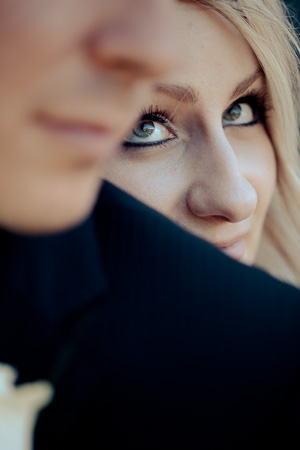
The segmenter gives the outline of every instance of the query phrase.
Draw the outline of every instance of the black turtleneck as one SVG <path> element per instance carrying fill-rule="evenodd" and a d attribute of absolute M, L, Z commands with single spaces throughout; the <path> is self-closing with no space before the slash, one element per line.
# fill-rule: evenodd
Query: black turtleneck
<path fill-rule="evenodd" d="M 36 450 L 60 450 L 90 448 L 117 449 L 234 449 L 273 448 L 279 443 L 290 449 L 299 444 L 298 428 L 300 415 L 298 409 L 300 354 L 300 292 L 255 269 L 251 269 L 230 259 L 216 249 L 181 229 L 162 216 L 106 182 L 93 212 L 84 223 L 71 231 L 47 237 L 25 237 L 1 231 L 0 360 L 13 364 L 20 371 L 20 382 L 42 378 L 50 379 L 55 387 L 55 401 L 41 414 L 36 433 Z"/>

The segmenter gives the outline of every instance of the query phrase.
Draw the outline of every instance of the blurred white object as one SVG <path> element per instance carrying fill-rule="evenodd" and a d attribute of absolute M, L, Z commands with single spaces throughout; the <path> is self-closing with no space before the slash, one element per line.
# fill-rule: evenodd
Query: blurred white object
<path fill-rule="evenodd" d="M 15 386 L 14 383 L 17 377 L 17 371 L 9 365 L 0 363 L 0 450 L 32 450 L 32 445 L 33 433 L 36 421 L 39 411 L 49 403 L 53 396 L 53 389 L 50 383 L 42 381 Z"/>

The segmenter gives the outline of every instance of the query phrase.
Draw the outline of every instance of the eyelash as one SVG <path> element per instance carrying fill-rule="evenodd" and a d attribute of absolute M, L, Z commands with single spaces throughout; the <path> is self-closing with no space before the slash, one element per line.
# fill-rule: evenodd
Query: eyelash
<path fill-rule="evenodd" d="M 249 92 L 244 96 L 234 101 L 231 105 L 225 112 L 231 109 L 234 105 L 239 104 L 245 103 L 249 105 L 253 112 L 254 119 L 251 123 L 233 125 L 231 126 L 240 127 L 246 127 L 253 126 L 259 123 L 265 124 L 268 118 L 267 114 L 272 108 L 270 101 L 269 94 L 263 89 L 258 91 L 257 90 L 253 90 Z"/>
<path fill-rule="evenodd" d="M 161 109 L 160 107 L 151 105 L 147 110 L 143 109 L 137 123 L 148 120 L 161 123 L 174 134 L 174 137 L 159 141 L 146 143 L 136 143 L 125 141 L 122 144 L 125 149 L 138 148 L 152 147 L 165 146 L 168 142 L 178 139 L 177 132 L 172 123 L 172 121 L 176 115 L 172 115 L 165 109 Z M 224 113 L 232 108 L 236 104 L 246 103 L 252 108 L 254 119 L 251 123 L 233 125 L 232 126 L 241 128 L 242 127 L 250 127 L 260 123 L 265 124 L 268 117 L 266 113 L 272 109 L 270 102 L 269 95 L 263 90 L 252 90 L 244 96 L 237 99 L 229 106 Z M 227 127 L 231 125 L 226 125 Z"/>
<path fill-rule="evenodd" d="M 171 121 L 174 119 L 174 114 L 172 117 L 166 109 L 164 110 L 157 106 L 155 108 L 152 104 L 146 111 L 146 109 L 142 109 L 140 117 L 137 123 L 149 120 L 149 121 L 158 122 L 166 126 L 175 137 L 166 139 L 161 141 L 145 143 L 141 144 L 142 143 L 136 143 L 125 141 L 122 144 L 125 149 L 136 148 L 164 146 L 169 142 L 173 140 L 177 139 L 177 131 Z"/>

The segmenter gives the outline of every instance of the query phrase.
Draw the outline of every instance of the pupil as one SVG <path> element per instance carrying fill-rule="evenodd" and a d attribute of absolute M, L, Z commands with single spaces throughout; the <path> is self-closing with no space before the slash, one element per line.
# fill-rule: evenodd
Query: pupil
<path fill-rule="evenodd" d="M 238 104 L 239 105 L 235 105 L 228 111 L 227 115 L 228 115 L 230 120 L 236 120 L 240 117 L 242 109 L 240 105 Z"/>
<path fill-rule="evenodd" d="M 138 125 L 133 131 L 136 136 L 142 138 L 149 137 L 155 131 L 155 127 L 153 122 L 151 121 L 145 121 Z"/>

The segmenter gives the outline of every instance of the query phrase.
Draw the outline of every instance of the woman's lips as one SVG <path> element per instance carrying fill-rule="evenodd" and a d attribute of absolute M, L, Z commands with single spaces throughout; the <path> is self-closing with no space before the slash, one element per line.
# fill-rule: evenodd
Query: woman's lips
<path fill-rule="evenodd" d="M 245 240 L 242 238 L 232 243 L 224 244 L 216 244 L 216 248 L 217 247 L 224 253 L 234 259 L 240 261 L 243 257 L 245 253 Z"/>
<path fill-rule="evenodd" d="M 43 115 L 38 117 L 38 124 L 42 126 L 48 132 L 62 143 L 69 149 L 71 146 L 72 151 L 77 152 L 82 156 L 90 160 L 100 160 L 104 157 L 110 156 L 117 146 L 117 140 L 113 130 L 101 125 L 75 120 L 62 120 Z"/>
<path fill-rule="evenodd" d="M 247 261 L 246 244 L 246 238 L 251 228 L 248 229 L 243 231 L 244 232 L 239 231 L 237 236 L 223 239 L 216 242 L 211 236 L 206 236 L 203 234 L 198 233 L 193 230 L 194 234 L 200 238 L 205 240 L 220 250 L 227 255 L 236 260 L 245 262 Z M 191 228 L 186 225 L 181 223 L 181 225 L 186 231 L 191 232 Z"/>

